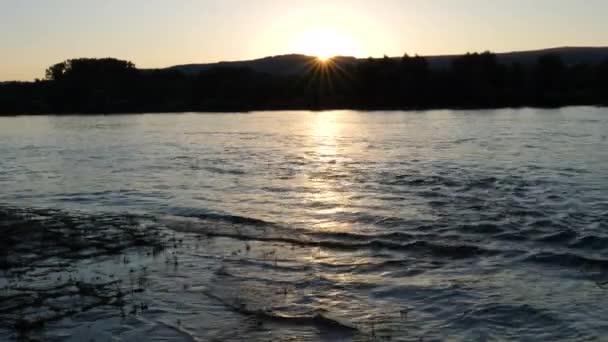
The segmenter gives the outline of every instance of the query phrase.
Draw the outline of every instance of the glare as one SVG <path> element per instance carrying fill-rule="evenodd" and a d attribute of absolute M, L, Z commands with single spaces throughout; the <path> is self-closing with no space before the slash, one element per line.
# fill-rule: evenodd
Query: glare
<path fill-rule="evenodd" d="M 315 56 L 321 61 L 326 61 L 336 56 L 356 56 L 360 55 L 360 49 L 355 39 L 348 35 L 337 30 L 324 28 L 306 30 L 294 38 L 291 48 L 292 52 L 297 53 Z"/>

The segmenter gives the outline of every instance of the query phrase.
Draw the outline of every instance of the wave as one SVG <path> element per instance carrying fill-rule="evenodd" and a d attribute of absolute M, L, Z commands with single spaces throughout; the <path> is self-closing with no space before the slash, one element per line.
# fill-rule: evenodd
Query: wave
<path fill-rule="evenodd" d="M 218 222 L 222 222 L 232 224 L 242 225 L 263 226 L 271 226 L 275 223 L 265 221 L 263 220 L 249 217 L 234 215 L 227 214 L 213 213 L 198 209 L 186 208 L 173 208 L 169 211 L 172 216 L 178 217 L 191 218 L 195 218 L 201 220 L 205 220 Z"/>
<path fill-rule="evenodd" d="M 221 174 L 234 175 L 245 175 L 246 173 L 245 171 L 237 169 L 226 169 L 217 167 L 207 166 L 209 167 L 205 167 L 202 169 L 211 173 Z"/>
<path fill-rule="evenodd" d="M 385 185 L 398 186 L 405 186 L 420 187 L 436 185 L 443 185 L 449 187 L 456 187 L 461 185 L 461 183 L 457 181 L 453 180 L 449 178 L 437 175 L 422 176 L 406 174 L 408 175 L 401 175 L 393 176 L 392 179 L 382 180 L 378 183 Z"/>
<path fill-rule="evenodd" d="M 596 271 L 594 270 L 604 271 L 608 271 L 608 260 L 583 256 L 575 253 L 567 252 L 557 253 L 559 252 L 540 252 L 529 256 L 524 260 L 531 262 L 578 269 L 583 270 Z"/>
<path fill-rule="evenodd" d="M 504 329 L 528 331 L 537 327 L 543 329 L 550 327 L 560 330 L 560 334 L 576 334 L 572 327 L 564 328 L 568 324 L 557 317 L 554 312 L 527 304 L 495 303 L 488 303 L 476 306 L 455 321 L 458 323 L 475 326 L 482 324 L 496 330 Z"/>
<path fill-rule="evenodd" d="M 480 223 L 476 224 L 467 224 L 459 226 L 460 231 L 475 233 L 496 234 L 501 233 L 503 232 L 503 228 L 499 227 L 498 225 L 491 223 Z"/>
<path fill-rule="evenodd" d="M 501 252 L 470 244 L 458 243 L 450 243 L 430 242 L 419 239 L 424 235 L 418 237 L 404 233 L 392 233 L 381 235 L 368 235 L 345 233 L 329 233 L 307 232 L 303 230 L 284 228 L 278 226 L 261 228 L 255 226 L 251 227 L 245 226 L 238 230 L 233 226 L 227 227 L 210 225 L 206 222 L 189 221 L 167 218 L 165 224 L 170 228 L 177 231 L 202 234 L 211 237 L 224 237 L 242 241 L 253 241 L 283 243 L 305 247 L 318 247 L 339 250 L 350 250 L 369 249 L 380 250 L 384 249 L 401 252 L 410 252 L 427 253 L 439 257 L 447 257 L 457 259 L 483 255 L 495 255 Z M 224 221 L 226 217 L 222 215 L 219 220 Z"/>
<path fill-rule="evenodd" d="M 410 247 L 424 251 L 427 251 L 436 256 L 442 257 L 459 258 L 467 258 L 475 256 L 484 255 L 488 256 L 500 254 L 501 252 L 468 244 L 441 244 L 422 241 L 418 241 L 410 244 Z"/>
<path fill-rule="evenodd" d="M 605 250 L 608 246 L 608 237 L 589 236 L 585 236 L 568 245 L 572 248 L 578 248 L 588 250 Z"/>
<path fill-rule="evenodd" d="M 408 227 L 413 228 L 422 228 L 425 222 L 419 220 L 405 219 L 400 217 L 392 216 L 376 215 L 364 212 L 342 212 L 338 214 L 332 214 L 331 219 L 338 222 L 365 225 L 369 225 L 378 227 L 391 229 L 398 228 L 404 228 Z"/>
<path fill-rule="evenodd" d="M 218 301 L 233 311 L 246 316 L 250 316 L 262 321 L 268 321 L 276 323 L 294 325 L 306 325 L 313 326 L 323 331 L 339 331 L 344 333 L 353 334 L 358 332 L 358 329 L 350 325 L 328 317 L 320 313 L 312 313 L 308 315 L 287 315 L 276 312 L 271 309 L 256 309 L 248 307 L 245 303 L 234 303 L 215 294 L 208 290 L 201 291 L 208 297 Z"/>
<path fill-rule="evenodd" d="M 573 231 L 568 229 L 569 230 L 565 230 L 554 233 L 547 234 L 535 239 L 536 241 L 550 243 L 566 243 L 576 238 L 577 234 Z"/>
<path fill-rule="evenodd" d="M 427 237 L 436 237 L 432 234 L 411 234 L 403 232 L 397 232 L 378 234 L 371 235 L 346 232 L 321 232 L 307 231 L 306 235 L 326 240 L 328 239 L 342 241 L 356 241 L 358 242 L 376 239 L 392 241 L 398 241 L 402 242 L 407 241 L 411 241 L 422 236 Z"/>

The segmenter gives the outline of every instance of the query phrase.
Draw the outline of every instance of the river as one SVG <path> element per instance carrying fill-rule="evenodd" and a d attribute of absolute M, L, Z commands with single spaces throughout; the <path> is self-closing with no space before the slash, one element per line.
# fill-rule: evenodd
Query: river
<path fill-rule="evenodd" d="M 113 306 L 98 306 L 50 320 L 32 333 L 35 338 L 52 341 L 106 340 L 243 341 L 390 340 L 394 341 L 581 340 L 598 340 L 608 335 L 608 225 L 608 108 L 571 107 L 559 109 L 526 109 L 369 112 L 350 111 L 157 114 L 97 116 L 24 116 L 0 118 L 0 204 L 6 221 L 26 217 L 25 223 L 76 218 L 81 228 L 94 231 L 99 222 L 118 222 L 115 227 L 152 225 L 171 241 L 161 255 L 143 253 L 132 246 L 117 256 L 94 254 L 42 272 L 37 263 L 18 278 L 0 270 L 0 291 L 24 291 L 24 284 L 60 283 L 60 276 L 103 281 L 110 277 L 140 284 L 126 299 L 127 314 Z M 0 317 L 27 316 L 27 307 L 11 311 L 13 297 L 0 295 Z M 53 311 L 51 298 L 44 298 L 28 309 Z M 15 328 L 0 325 L 0 339 L 16 339 Z M 35 260 L 46 264 L 62 258 L 61 253 L 49 260 Z"/>

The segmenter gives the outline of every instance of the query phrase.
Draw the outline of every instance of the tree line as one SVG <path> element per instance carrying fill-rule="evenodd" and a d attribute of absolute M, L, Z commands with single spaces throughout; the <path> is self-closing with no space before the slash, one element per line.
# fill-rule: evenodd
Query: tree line
<path fill-rule="evenodd" d="M 239 111 L 277 109 L 381 109 L 480 108 L 534 106 L 546 107 L 570 105 L 608 105 L 608 59 L 601 63 L 566 65 L 558 54 L 543 55 L 533 64 L 500 63 L 494 53 L 468 53 L 454 58 L 446 68 L 430 68 L 425 57 L 405 55 L 401 58 L 371 58 L 344 65 L 331 61 L 313 63 L 307 72 L 291 75 L 276 75 L 258 72 L 246 67 L 214 67 L 192 76 L 176 70 L 166 69 L 151 70 L 139 69 L 131 62 L 111 58 L 97 59 L 72 59 L 53 65 L 46 70 L 45 79 L 32 82 L 6 82 L 0 84 L 0 114 L 91 113 L 170 112 L 199 111 Z"/>

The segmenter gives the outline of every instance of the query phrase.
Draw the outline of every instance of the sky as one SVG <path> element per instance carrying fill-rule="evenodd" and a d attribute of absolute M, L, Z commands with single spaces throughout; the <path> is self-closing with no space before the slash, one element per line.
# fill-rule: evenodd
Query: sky
<path fill-rule="evenodd" d="M 486 51 L 500 52 L 564 46 L 608 46 L 608 1 L 602 0 L 305 0 L 0 0 L 0 80 L 31 80 L 44 77 L 45 67 L 70 58 L 85 57 L 114 57 L 132 61 L 140 68 L 154 68 L 181 64 L 250 59 L 290 53 L 355 55 L 359 57 L 412 54 L 431 55 Z"/>

